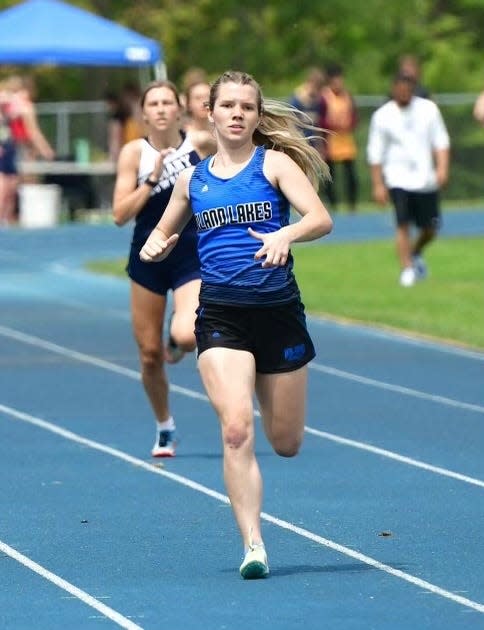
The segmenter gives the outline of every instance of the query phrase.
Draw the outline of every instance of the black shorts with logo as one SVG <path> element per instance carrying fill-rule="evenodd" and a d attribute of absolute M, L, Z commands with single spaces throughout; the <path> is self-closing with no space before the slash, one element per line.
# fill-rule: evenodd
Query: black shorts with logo
<path fill-rule="evenodd" d="M 307 330 L 304 306 L 300 300 L 294 300 L 288 303 L 272 306 L 260 307 L 223 305 L 208 303 L 198 306 L 195 333 L 197 342 L 198 356 L 209 348 L 220 347 L 242 350 L 252 353 L 255 359 L 257 372 L 267 374 L 293 371 L 305 365 L 315 357 L 315 349 Z"/>
<path fill-rule="evenodd" d="M 389 190 L 394 207 L 398 226 L 410 224 L 414 224 L 419 228 L 428 228 L 439 229 L 441 222 L 441 218 L 439 206 L 439 196 L 437 191 L 431 192 L 419 192 L 409 191 L 398 188 L 393 188 Z"/>

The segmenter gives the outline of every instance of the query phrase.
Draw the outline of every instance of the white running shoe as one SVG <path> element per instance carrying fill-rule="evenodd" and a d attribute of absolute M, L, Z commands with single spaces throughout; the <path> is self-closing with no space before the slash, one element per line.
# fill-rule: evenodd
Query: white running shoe
<path fill-rule="evenodd" d="M 415 269 L 412 267 L 408 267 L 403 269 L 400 275 L 400 279 L 399 281 L 401 286 L 405 287 L 409 287 L 414 285 L 417 279 Z"/>
<path fill-rule="evenodd" d="M 156 441 L 152 449 L 151 453 L 153 457 L 174 457 L 176 453 L 175 449 L 176 445 L 175 431 L 166 430 L 162 430 L 158 432 L 158 436 Z"/>
<path fill-rule="evenodd" d="M 266 577 L 269 573 L 269 569 L 267 557 L 264 545 L 265 544 L 261 543 L 255 545 L 253 544 L 249 546 L 239 570 L 243 579 L 258 579 Z"/>
<path fill-rule="evenodd" d="M 415 255 L 413 258 L 413 265 L 415 272 L 417 280 L 423 280 L 427 277 L 428 273 L 427 266 L 423 257 L 419 255 Z"/>

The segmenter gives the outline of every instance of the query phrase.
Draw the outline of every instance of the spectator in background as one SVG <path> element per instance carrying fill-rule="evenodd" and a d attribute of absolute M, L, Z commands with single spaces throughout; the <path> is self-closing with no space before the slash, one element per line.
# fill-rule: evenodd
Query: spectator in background
<path fill-rule="evenodd" d="M 123 108 L 119 98 L 114 92 L 107 92 L 104 97 L 107 110 L 107 144 L 109 159 L 114 162 L 117 161 L 120 151 L 124 143 L 124 123 L 127 117 L 127 113 Z"/>
<path fill-rule="evenodd" d="M 4 81 L 1 92 L 0 103 L 1 112 L 0 131 L 0 222 L 5 225 L 11 224 L 16 221 L 17 201 L 17 190 L 20 179 L 17 170 L 17 157 L 26 160 L 33 160 L 40 156 L 48 161 L 54 159 L 55 153 L 40 128 L 33 100 L 35 96 L 35 87 L 30 77 L 11 76 Z M 36 181 L 36 177 L 22 176 L 22 182 Z"/>
<path fill-rule="evenodd" d="M 337 210 L 338 204 L 338 197 L 336 189 L 336 169 L 342 168 L 344 177 L 345 189 L 345 195 L 350 212 L 356 211 L 358 191 L 358 180 L 356 170 L 357 147 L 353 132 L 358 122 L 358 115 L 354 99 L 346 87 L 344 77 L 343 68 L 337 64 L 331 64 L 326 70 L 327 84 L 322 91 L 320 118 L 318 122 L 318 126 L 328 131 L 324 148 L 325 157 L 331 173 L 331 179 L 326 184 L 326 193 L 333 211 Z"/>
<path fill-rule="evenodd" d="M 208 117 L 208 105 L 210 93 L 210 84 L 206 81 L 199 81 L 192 84 L 186 89 L 184 94 L 185 100 L 185 116 L 184 128 L 187 133 L 194 131 L 211 131 L 211 126 Z"/>
<path fill-rule="evenodd" d="M 188 69 L 183 75 L 181 79 L 180 96 L 182 105 L 186 108 L 186 94 L 190 87 L 196 84 L 201 83 L 209 83 L 207 74 L 204 69 L 199 67 L 193 66 Z"/>
<path fill-rule="evenodd" d="M 319 121 L 321 105 L 321 94 L 325 81 L 325 75 L 318 67 L 312 67 L 307 70 L 304 82 L 297 87 L 289 101 L 291 106 L 295 107 L 306 116 L 302 130 L 306 137 L 310 137 L 310 143 L 321 152 L 322 150 L 322 137 L 313 137 L 319 134 L 306 126 L 309 121 L 315 127 L 319 125 Z"/>
<path fill-rule="evenodd" d="M 144 123 L 142 110 L 140 105 L 141 99 L 141 92 L 139 86 L 133 82 L 126 82 L 122 89 L 120 97 L 120 108 L 124 115 L 122 142 L 123 145 L 133 140 L 144 137 L 146 131 Z"/>
<path fill-rule="evenodd" d="M 16 161 L 16 148 L 12 137 L 7 113 L 11 96 L 9 91 L 5 82 L 0 83 L 0 227 L 5 227 L 15 223 L 16 198 L 18 179 Z"/>
<path fill-rule="evenodd" d="M 484 126 L 484 90 L 478 96 L 475 102 L 473 109 L 473 116 L 475 120 L 483 126 Z"/>
<path fill-rule="evenodd" d="M 7 112 L 12 138 L 18 149 L 20 158 L 28 160 L 35 159 L 39 156 L 47 160 L 53 160 L 55 156 L 54 151 L 40 128 L 34 103 L 35 95 L 35 87 L 31 77 L 12 76 L 7 81 L 7 89 L 9 93 L 9 101 L 7 107 Z"/>
<path fill-rule="evenodd" d="M 394 206 L 396 223 L 396 248 L 401 267 L 400 284 L 408 288 L 427 276 L 427 269 L 422 256 L 423 250 L 436 236 L 440 223 L 439 190 L 447 183 L 449 166 L 449 136 L 440 112 L 435 102 L 414 95 L 415 83 L 409 76 L 398 74 L 393 81 L 391 100 L 376 110 L 371 117 L 367 149 L 367 155 L 371 170 L 373 196 L 378 203 L 386 204 L 390 198 Z M 410 229 L 413 223 L 420 231 L 412 243 Z"/>
<path fill-rule="evenodd" d="M 398 67 L 398 73 L 402 75 L 407 76 L 413 80 L 415 86 L 414 91 L 414 95 L 423 98 L 431 98 L 430 92 L 426 87 L 421 84 L 421 69 L 419 61 L 416 55 L 406 54 L 400 57 Z"/>

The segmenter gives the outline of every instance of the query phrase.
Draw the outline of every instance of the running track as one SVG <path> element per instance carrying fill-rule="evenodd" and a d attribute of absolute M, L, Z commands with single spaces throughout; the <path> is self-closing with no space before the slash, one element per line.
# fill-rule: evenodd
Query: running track
<path fill-rule="evenodd" d="M 127 281 L 90 275 L 81 268 L 85 260 L 126 255 L 130 232 L 107 226 L 70 225 L 50 230 L 0 231 L 0 628 L 7 630 L 34 630 L 126 628 L 185 630 L 240 630 L 257 625 L 284 630 L 355 629 L 432 629 L 447 630 L 484 628 L 484 547 L 482 542 L 484 477 L 484 354 L 385 333 L 375 329 L 309 319 L 318 354 L 311 366 L 306 440 L 299 458 L 290 461 L 275 457 L 259 430 L 256 445 L 265 481 L 264 528 L 272 575 L 265 581 L 243 582 L 238 575 L 241 549 L 222 482 L 219 431 L 191 356 L 170 370 L 172 403 L 181 435 L 178 457 L 159 468 L 148 456 L 153 436 L 152 418 L 140 386 L 137 358 L 129 323 Z M 389 238 L 392 230 L 388 215 L 337 216 L 334 239 Z M 484 234 L 484 213 L 448 216 L 443 234 Z"/>

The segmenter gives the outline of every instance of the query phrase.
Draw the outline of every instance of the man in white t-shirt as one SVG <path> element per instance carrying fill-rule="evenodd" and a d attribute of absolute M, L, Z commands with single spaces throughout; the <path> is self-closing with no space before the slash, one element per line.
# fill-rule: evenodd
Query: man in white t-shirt
<path fill-rule="evenodd" d="M 437 105 L 432 101 L 414 95 L 415 81 L 410 77 L 399 74 L 393 81 L 392 98 L 373 113 L 370 124 L 367 151 L 367 158 L 370 165 L 373 197 L 379 204 L 387 204 L 390 198 L 395 209 L 396 225 L 396 247 L 401 266 L 400 282 L 401 286 L 411 286 L 426 276 L 427 270 L 422 255 L 423 248 L 436 237 L 440 224 L 439 190 L 448 180 L 450 146 L 449 135 Z M 418 229 L 416 240 L 412 242 L 410 230 L 413 223 Z"/>

